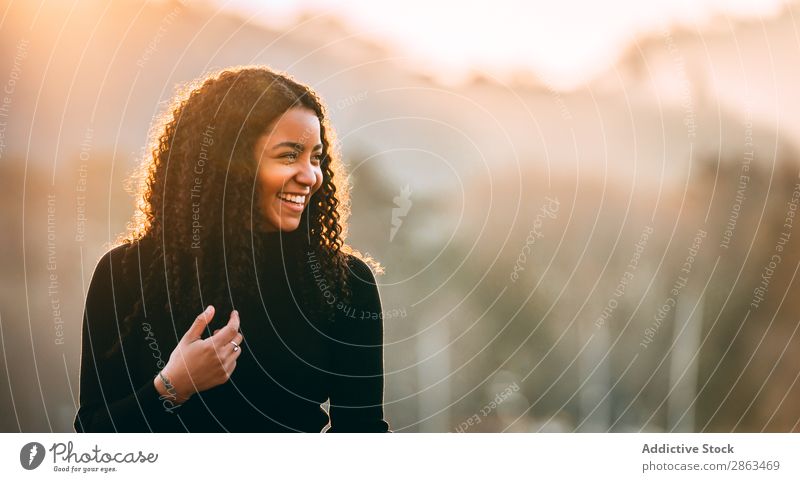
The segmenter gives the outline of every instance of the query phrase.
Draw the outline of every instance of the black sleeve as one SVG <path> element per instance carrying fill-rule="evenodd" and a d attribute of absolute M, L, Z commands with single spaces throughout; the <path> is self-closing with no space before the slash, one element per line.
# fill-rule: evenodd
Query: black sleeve
<path fill-rule="evenodd" d="M 384 376 L 383 369 L 383 322 L 381 301 L 373 273 L 365 262 L 355 257 L 350 257 L 350 284 L 352 291 L 352 306 L 350 310 L 338 310 L 332 353 L 333 368 L 330 398 L 330 411 L 331 425 L 328 432 L 391 432 L 388 422 L 384 421 L 383 404 Z"/>
<path fill-rule="evenodd" d="M 112 263 L 112 254 L 123 255 L 119 247 L 105 254 L 97 264 L 89 286 L 83 318 L 79 400 L 80 405 L 73 424 L 75 432 L 143 432 L 162 431 L 178 423 L 176 413 L 181 408 L 166 410 L 153 383 L 157 371 L 142 385 L 134 388 L 128 362 L 138 358 L 119 350 L 110 358 L 102 358 L 102 354 L 121 336 L 118 327 L 130 307 L 125 305 L 131 297 L 117 296 L 124 290 L 121 263 Z"/>

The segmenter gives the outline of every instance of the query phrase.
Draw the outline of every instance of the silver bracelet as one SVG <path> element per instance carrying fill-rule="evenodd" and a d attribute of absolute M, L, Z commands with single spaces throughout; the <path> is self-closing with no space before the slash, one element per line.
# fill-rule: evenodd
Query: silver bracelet
<path fill-rule="evenodd" d="M 177 393 L 174 388 L 174 387 L 165 375 L 159 370 L 158 374 L 164 384 L 166 389 L 168 393 L 174 399 L 172 400 L 177 400 Z M 182 404 L 174 404 L 178 406 Z"/>

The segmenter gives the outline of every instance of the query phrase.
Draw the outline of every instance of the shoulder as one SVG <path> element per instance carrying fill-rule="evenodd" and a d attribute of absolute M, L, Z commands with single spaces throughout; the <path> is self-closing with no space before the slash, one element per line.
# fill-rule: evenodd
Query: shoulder
<path fill-rule="evenodd" d="M 350 273 L 349 276 L 352 281 L 370 282 L 371 284 L 375 284 L 375 277 L 373 272 L 368 263 L 356 255 L 348 253 L 347 255 L 347 261 Z"/>
<path fill-rule="evenodd" d="M 95 266 L 95 271 L 96 275 L 100 271 L 104 272 L 121 266 L 123 260 L 126 256 L 127 251 L 132 247 L 132 243 L 124 243 L 110 248 L 100 257 Z"/>
<path fill-rule="evenodd" d="M 111 248 L 101 255 L 95 265 L 94 272 L 95 277 L 105 274 L 121 264 L 121 262 L 124 257 L 125 253 L 130 246 L 129 242 Z"/>
<path fill-rule="evenodd" d="M 96 263 L 93 273 L 92 284 L 102 284 L 107 286 L 118 285 L 123 278 L 128 272 L 132 276 L 138 276 L 138 267 L 141 262 L 136 262 L 132 263 L 137 271 L 134 273 L 124 269 L 124 265 L 125 259 L 132 255 L 135 261 L 138 256 L 145 257 L 149 251 L 146 244 L 142 241 L 135 241 L 133 242 L 126 242 L 110 248 L 103 254 L 100 257 Z"/>
<path fill-rule="evenodd" d="M 351 292 L 351 297 L 350 301 L 352 306 L 357 306 L 363 312 L 376 313 L 380 314 L 381 298 L 380 294 L 373 270 L 368 262 L 356 255 L 348 254 L 348 282 Z M 374 315 L 369 317 L 374 319 L 379 315 Z"/>
<path fill-rule="evenodd" d="M 378 286 L 376 280 L 375 271 L 369 261 L 357 255 L 347 253 L 348 265 L 347 282 L 352 291 L 354 297 L 359 298 L 366 298 L 370 299 L 378 297 Z"/>
<path fill-rule="evenodd" d="M 359 256 L 347 253 L 348 269 L 348 283 L 351 290 L 351 296 L 348 303 L 337 305 L 337 315 L 339 322 L 334 325 L 336 330 L 334 338 L 338 340 L 344 340 L 355 346 L 369 347 L 380 346 L 383 328 L 381 296 L 370 264 Z"/>
<path fill-rule="evenodd" d="M 128 250 L 132 247 L 131 243 L 126 242 L 110 248 L 101 256 L 101 261 L 105 260 L 107 262 L 112 259 L 116 260 L 122 258 Z"/>

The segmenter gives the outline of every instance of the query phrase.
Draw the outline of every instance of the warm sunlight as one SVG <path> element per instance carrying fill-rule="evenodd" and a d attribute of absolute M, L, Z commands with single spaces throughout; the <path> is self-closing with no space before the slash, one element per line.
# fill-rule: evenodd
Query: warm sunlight
<path fill-rule="evenodd" d="M 401 3 L 360 0 L 0 0 L 0 233 L 0 446 L 14 480 L 50 473 L 118 471 L 114 481 L 172 477 L 354 480 L 386 476 L 393 479 L 633 479 L 730 480 L 729 471 L 759 470 L 757 480 L 800 480 L 799 441 L 782 435 L 800 432 L 800 274 L 800 93 L 800 0 L 407 0 Z M 93 460 L 117 453 L 161 455 L 159 465 Z M 316 433 L 320 438 L 282 438 L 290 432 Z"/>
<path fill-rule="evenodd" d="M 455 82 L 474 68 L 502 78 L 518 70 L 531 70 L 545 82 L 557 88 L 569 89 L 577 87 L 608 68 L 641 35 L 666 27 L 683 27 L 690 30 L 700 29 L 717 20 L 724 29 L 730 28 L 729 21 L 778 14 L 787 0 L 656 0 L 644 2 L 633 0 L 612 0 L 605 2 L 586 0 L 541 1 L 503 0 L 476 2 L 410 0 L 388 15 L 382 3 L 363 0 L 340 2 L 324 0 L 278 1 L 265 3 L 254 0 L 217 0 L 221 7 L 239 11 L 255 20 L 278 26 L 287 26 L 301 11 L 312 11 L 319 15 L 330 13 L 340 17 L 361 35 L 383 40 L 394 47 L 400 55 L 407 55 L 446 82 Z"/>

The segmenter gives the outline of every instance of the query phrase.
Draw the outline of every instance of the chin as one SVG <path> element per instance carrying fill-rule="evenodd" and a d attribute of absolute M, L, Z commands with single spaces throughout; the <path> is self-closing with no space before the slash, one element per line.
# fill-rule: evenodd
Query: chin
<path fill-rule="evenodd" d="M 300 222 L 287 222 L 275 223 L 274 226 L 277 226 L 278 231 L 285 232 L 292 232 L 298 229 Z"/>

